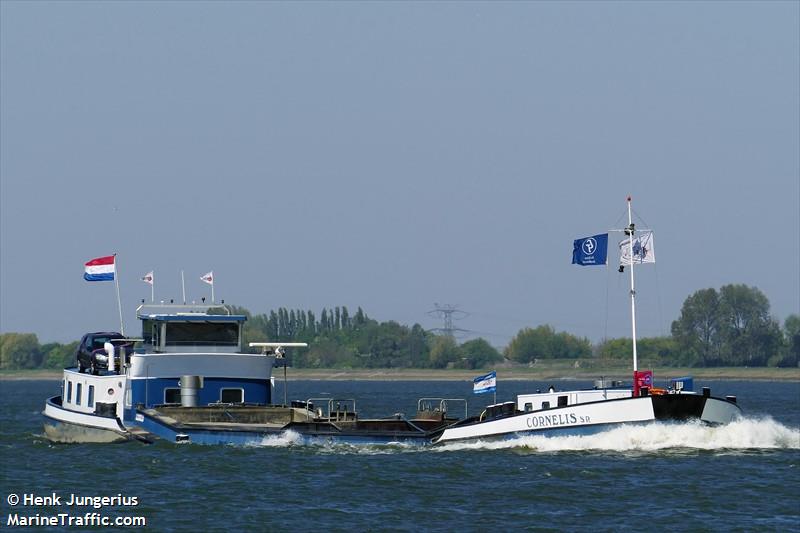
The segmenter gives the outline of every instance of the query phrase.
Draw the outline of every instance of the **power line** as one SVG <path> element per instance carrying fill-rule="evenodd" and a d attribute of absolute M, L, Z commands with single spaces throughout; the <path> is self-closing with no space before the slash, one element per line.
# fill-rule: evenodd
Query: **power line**
<path fill-rule="evenodd" d="M 455 338 L 457 334 L 469 333 L 469 330 L 458 328 L 453 325 L 453 320 L 459 320 L 467 317 L 469 314 L 459 309 L 457 305 L 434 303 L 435 308 L 427 313 L 430 316 L 443 319 L 443 327 L 430 329 L 429 331 L 442 334 L 451 338 Z"/>

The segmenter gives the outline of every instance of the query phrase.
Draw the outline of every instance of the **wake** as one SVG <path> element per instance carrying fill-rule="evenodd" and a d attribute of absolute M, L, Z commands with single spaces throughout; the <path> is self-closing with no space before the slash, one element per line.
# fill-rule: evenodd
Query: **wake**
<path fill-rule="evenodd" d="M 302 445 L 303 443 L 303 438 L 301 435 L 294 431 L 289 430 L 279 434 L 266 436 L 262 437 L 260 441 L 248 443 L 244 447 L 266 447 L 279 448 Z"/>
<path fill-rule="evenodd" d="M 696 421 L 680 423 L 657 423 L 621 426 L 591 435 L 575 436 L 551 436 L 539 435 L 518 437 L 506 440 L 493 440 L 449 443 L 439 446 L 427 446 L 398 443 L 375 445 L 350 444 L 327 440 L 309 439 L 293 431 L 288 431 L 279 435 L 269 436 L 246 446 L 251 447 L 284 448 L 295 447 L 316 450 L 320 453 L 377 455 L 416 452 L 449 452 L 467 450 L 503 450 L 519 448 L 539 452 L 564 452 L 587 451 L 626 452 L 632 451 L 651 452 L 670 450 L 738 451 L 757 450 L 800 450 L 800 429 L 786 426 L 769 417 L 756 418 L 745 417 L 724 426 L 709 426 Z"/>

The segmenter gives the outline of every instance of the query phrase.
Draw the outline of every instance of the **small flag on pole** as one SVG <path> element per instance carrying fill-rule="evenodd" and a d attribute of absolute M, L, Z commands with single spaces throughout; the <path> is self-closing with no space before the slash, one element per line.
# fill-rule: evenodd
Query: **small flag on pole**
<path fill-rule="evenodd" d="M 85 263 L 85 268 L 84 279 L 87 281 L 114 281 L 115 277 L 115 255 L 110 255 L 93 259 Z"/>
<path fill-rule="evenodd" d="M 607 255 L 608 233 L 585 238 L 574 240 L 572 264 L 577 264 L 582 266 L 593 265 L 605 265 L 607 262 Z"/>
<path fill-rule="evenodd" d="M 653 231 L 644 231 L 638 236 L 634 237 L 632 249 L 633 255 L 633 262 L 631 259 L 631 251 L 630 238 L 624 240 L 619 244 L 620 250 L 620 265 L 627 266 L 632 264 L 655 263 L 653 235 Z"/>
<path fill-rule="evenodd" d="M 207 284 L 211 285 L 211 298 L 212 304 L 215 300 L 214 291 L 214 279 L 213 270 L 200 277 L 200 279 Z"/>
<path fill-rule="evenodd" d="M 87 281 L 115 281 L 118 304 L 120 323 L 120 333 L 124 334 L 124 324 L 122 314 L 122 309 L 119 288 L 119 280 L 115 277 L 116 271 L 116 254 L 93 259 L 85 263 L 85 268 L 84 279 Z"/>
<path fill-rule="evenodd" d="M 151 302 L 154 302 L 154 271 L 151 271 L 141 278 L 143 282 L 147 283 L 147 284 L 151 285 Z"/>
<path fill-rule="evenodd" d="M 633 397 L 639 397 L 641 388 L 647 387 L 648 388 L 652 388 L 653 384 L 653 374 L 652 370 L 646 370 L 642 371 L 634 371 L 634 384 Z"/>
<path fill-rule="evenodd" d="M 473 383 L 473 390 L 474 394 L 481 394 L 491 392 L 496 392 L 496 371 L 489 372 L 491 373 L 474 378 Z"/>

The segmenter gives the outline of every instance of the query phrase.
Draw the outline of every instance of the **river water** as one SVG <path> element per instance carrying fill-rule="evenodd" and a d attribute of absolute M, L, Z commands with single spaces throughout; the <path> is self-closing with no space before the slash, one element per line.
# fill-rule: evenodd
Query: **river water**
<path fill-rule="evenodd" d="M 124 521 L 142 517 L 151 531 L 502 531 L 517 530 L 618 531 L 631 528 L 706 531 L 800 531 L 800 383 L 695 380 L 695 387 L 710 386 L 714 396 L 737 395 L 746 417 L 723 428 L 692 424 L 622 427 L 589 437 L 529 437 L 501 443 L 456 444 L 435 448 L 407 446 L 358 447 L 343 445 L 301 446 L 293 434 L 267 439 L 259 446 L 246 447 L 132 443 L 116 445 L 52 445 L 42 437 L 41 412 L 45 398 L 58 393 L 58 381 L 0 381 L 0 445 L 2 465 L 2 526 L 10 530 L 23 519 L 40 522 L 62 514 L 73 519 L 73 526 L 24 528 L 51 531 L 80 529 L 74 516 L 88 524 L 91 514 Z M 289 381 L 289 399 L 329 396 L 355 399 L 362 416 L 387 416 L 399 411 L 412 415 L 419 397 L 467 397 L 472 414 L 492 399 L 486 395 L 470 397 L 471 382 L 415 381 L 357 382 Z M 497 401 L 513 400 L 515 394 L 547 389 L 550 382 L 499 381 Z M 555 382 L 557 389 L 591 386 L 589 382 Z M 277 383 L 276 398 L 283 399 L 283 384 Z M 37 505 L 31 495 L 51 497 Z M 74 493 L 83 505 L 68 505 Z M 20 496 L 20 503 L 9 505 L 12 495 Z"/>

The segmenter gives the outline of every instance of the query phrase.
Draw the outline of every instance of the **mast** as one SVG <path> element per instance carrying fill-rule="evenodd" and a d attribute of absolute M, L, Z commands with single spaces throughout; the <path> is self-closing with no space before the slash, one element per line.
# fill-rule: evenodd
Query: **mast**
<path fill-rule="evenodd" d="M 119 281 L 119 273 L 117 269 L 117 263 L 116 258 L 118 254 L 114 253 L 114 279 L 116 287 L 116 293 L 118 302 L 118 306 L 120 323 L 120 332 L 124 337 L 124 327 L 122 311 L 120 294 Z"/>
<path fill-rule="evenodd" d="M 630 277 L 631 316 L 632 328 L 633 365 L 634 372 L 638 371 L 637 356 L 635 306 L 635 292 L 634 269 L 633 252 L 634 226 L 632 219 L 631 196 L 627 196 L 628 212 L 628 227 L 626 231 L 629 237 Z"/>

